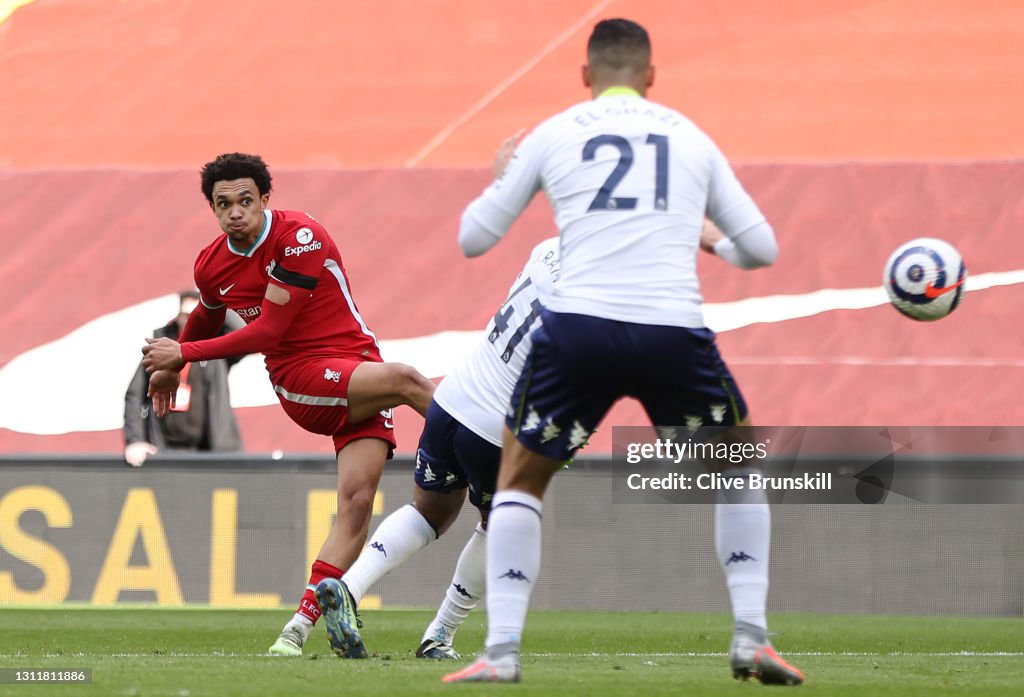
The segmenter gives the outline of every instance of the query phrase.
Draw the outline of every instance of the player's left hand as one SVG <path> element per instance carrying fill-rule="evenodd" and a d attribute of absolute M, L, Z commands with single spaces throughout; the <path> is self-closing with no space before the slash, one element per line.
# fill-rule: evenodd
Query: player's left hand
<path fill-rule="evenodd" d="M 525 129 L 521 129 L 512 136 L 504 140 L 497 151 L 492 168 L 492 173 L 496 179 L 501 178 L 512 159 L 519 144 L 525 135 Z"/>
<path fill-rule="evenodd" d="M 159 370 L 180 370 L 184 365 L 179 343 L 168 338 L 164 337 L 159 339 L 146 338 L 147 345 L 142 348 L 144 356 L 142 363 L 146 371 L 150 373 Z"/>
<path fill-rule="evenodd" d="M 175 370 L 156 370 L 150 377 L 147 396 L 152 399 L 154 414 L 159 418 L 163 418 L 175 405 L 177 390 L 180 384 L 180 373 Z"/>

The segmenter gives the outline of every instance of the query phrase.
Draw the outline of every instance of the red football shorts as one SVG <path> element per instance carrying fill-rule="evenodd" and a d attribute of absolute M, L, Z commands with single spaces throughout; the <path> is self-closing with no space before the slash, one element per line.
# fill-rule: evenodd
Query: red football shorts
<path fill-rule="evenodd" d="M 387 410 L 357 423 L 348 423 L 348 386 L 353 370 L 364 361 L 332 357 L 318 357 L 274 368 L 271 380 L 282 407 L 292 420 L 306 430 L 314 433 L 332 436 L 336 452 L 352 441 L 362 438 L 380 438 L 389 444 L 389 459 L 396 445 L 391 411 Z"/>

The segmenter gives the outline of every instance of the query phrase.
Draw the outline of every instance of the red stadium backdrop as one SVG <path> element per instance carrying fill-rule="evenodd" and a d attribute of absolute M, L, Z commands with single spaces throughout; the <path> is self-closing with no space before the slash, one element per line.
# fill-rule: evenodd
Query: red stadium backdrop
<path fill-rule="evenodd" d="M 918 2 L 704 2 L 587 0 L 464 3 L 453 0 L 375 4 L 327 1 L 304 5 L 268 0 L 250 14 L 227 2 L 73 2 L 36 0 L 0 23 L 0 265 L 0 453 L 118 451 L 121 436 L 111 418 L 75 420 L 119 399 L 134 366 L 134 347 L 119 369 L 104 362 L 121 334 L 97 335 L 27 366 L 31 356 L 93 322 L 188 286 L 195 252 L 218 232 L 198 190 L 197 167 L 221 151 L 260 151 L 276 172 L 273 206 L 310 211 L 334 234 L 345 258 L 360 309 L 382 341 L 481 329 L 533 244 L 554 232 L 547 205 L 539 201 L 493 253 L 475 261 L 462 260 L 454 241 L 460 212 L 488 181 L 487 164 L 500 138 L 586 96 L 577 76 L 587 32 L 597 18 L 625 14 L 650 26 L 658 71 L 652 98 L 680 108 L 716 138 L 775 227 L 783 253 L 774 268 L 746 274 L 706 256 L 699 261 L 710 318 L 758 423 L 801 425 L 1010 425 L 1024 422 L 1017 386 L 1022 382 L 1024 330 L 1017 316 L 1024 263 L 1024 129 L 1024 65 L 1016 54 L 1024 34 L 1024 11 L 1018 3 L 970 0 L 936 4 L 922 17 Z M 973 278 L 961 310 L 937 324 L 916 324 L 877 302 L 882 264 L 898 243 L 923 235 L 943 237 L 961 249 Z M 300 432 L 273 404 L 238 408 L 248 451 L 326 451 L 327 440 Z M 405 409 L 397 415 L 401 451 L 414 449 L 420 420 Z M 643 423 L 639 409 L 624 403 L 605 425 Z M 225 50 L 220 26 L 247 40 L 244 50 Z M 610 450 L 610 427 L 595 436 L 592 453 Z M 149 316 L 131 343 L 171 317 Z"/>

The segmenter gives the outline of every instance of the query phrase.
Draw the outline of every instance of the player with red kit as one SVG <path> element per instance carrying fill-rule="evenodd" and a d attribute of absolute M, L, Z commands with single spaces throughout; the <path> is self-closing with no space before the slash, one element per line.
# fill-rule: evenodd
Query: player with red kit
<path fill-rule="evenodd" d="M 358 311 L 337 246 L 320 223 L 306 213 L 268 209 L 272 175 L 259 155 L 224 154 L 204 166 L 201 175 L 202 190 L 225 233 L 200 252 L 195 265 L 195 280 L 202 302 L 191 314 L 179 341 L 147 339 L 143 363 L 152 374 L 149 389 L 157 415 L 163 415 L 173 403 L 181 369 L 186 363 L 263 352 L 271 381 L 286 414 L 306 430 L 332 436 L 338 463 L 338 517 L 312 568 L 310 580 L 298 610 L 269 651 L 284 655 L 299 655 L 312 627 L 323 611 L 332 646 L 341 656 L 364 657 L 367 653 L 354 632 L 355 642 L 346 638 L 357 621 L 352 600 L 330 583 L 316 589 L 323 579 L 340 578 L 365 545 L 375 492 L 385 463 L 395 448 L 391 408 L 405 403 L 424 415 L 435 385 L 409 366 L 383 362 L 376 339 Z M 216 337 L 228 309 L 234 310 L 248 324 L 234 333 Z"/>

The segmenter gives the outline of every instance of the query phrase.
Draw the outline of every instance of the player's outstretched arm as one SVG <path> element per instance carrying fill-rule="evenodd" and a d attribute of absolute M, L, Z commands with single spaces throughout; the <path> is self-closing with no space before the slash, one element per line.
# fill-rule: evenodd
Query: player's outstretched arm
<path fill-rule="evenodd" d="M 500 179 L 504 174 L 525 134 L 525 129 L 521 129 L 512 136 L 504 140 L 497 150 L 494 161 L 492 165 L 492 174 L 495 179 Z"/>
<path fill-rule="evenodd" d="M 701 239 L 701 248 L 712 252 L 729 263 L 743 269 L 753 269 L 769 266 L 775 262 L 778 254 L 778 247 L 773 230 L 753 200 L 744 189 L 722 153 L 712 144 L 713 148 L 706 217 L 714 222 L 713 227 L 705 224 Z M 721 237 L 716 237 L 715 230 Z"/>
<path fill-rule="evenodd" d="M 143 363 L 148 371 L 165 369 L 174 370 L 180 369 L 185 362 L 220 359 L 238 355 L 265 352 L 276 346 L 310 297 L 308 291 L 295 287 L 289 288 L 272 282 L 268 285 L 258 318 L 238 331 L 210 339 L 178 343 L 165 339 L 154 341 L 143 348 L 144 357 Z"/>
<path fill-rule="evenodd" d="M 461 219 L 458 241 L 465 256 L 474 257 L 481 255 L 497 244 L 540 188 L 540 136 L 535 132 L 524 138 L 521 131 L 504 140 L 498 150 L 492 169 L 496 179 L 479 197 L 467 206 Z"/>

